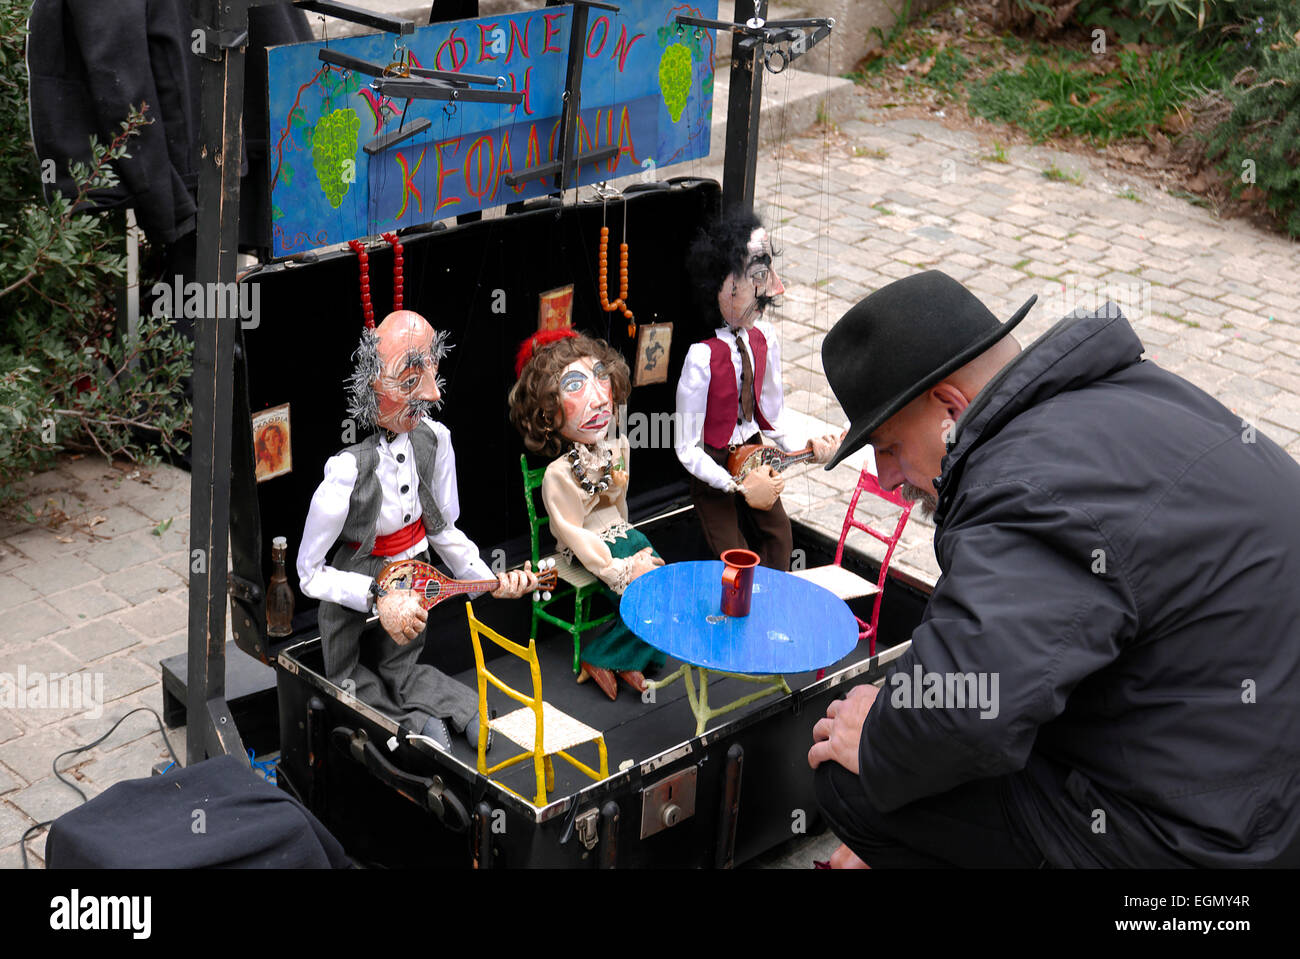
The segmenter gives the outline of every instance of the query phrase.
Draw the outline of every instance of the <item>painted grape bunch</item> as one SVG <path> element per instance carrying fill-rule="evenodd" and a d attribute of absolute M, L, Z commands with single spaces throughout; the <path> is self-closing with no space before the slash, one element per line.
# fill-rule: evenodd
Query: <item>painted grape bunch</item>
<path fill-rule="evenodd" d="M 353 109 L 343 108 L 323 116 L 316 125 L 313 136 L 312 161 L 322 189 L 333 208 L 338 208 L 355 178 L 355 162 L 360 124 L 360 118 Z M 345 171 L 352 173 L 350 177 L 344 177 Z"/>
<path fill-rule="evenodd" d="M 666 48 L 661 58 L 659 66 L 659 81 L 665 104 L 674 123 L 678 122 L 685 108 L 691 85 L 691 67 L 692 59 L 688 47 L 682 44 L 674 44 Z"/>

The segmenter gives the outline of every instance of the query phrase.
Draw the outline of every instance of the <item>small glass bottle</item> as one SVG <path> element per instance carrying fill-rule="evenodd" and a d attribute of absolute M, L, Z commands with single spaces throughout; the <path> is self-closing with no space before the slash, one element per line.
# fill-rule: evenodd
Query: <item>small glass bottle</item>
<path fill-rule="evenodd" d="M 285 559 L 287 548 L 287 539 L 283 537 L 275 537 L 272 542 L 273 570 L 266 596 L 266 609 L 267 635 L 273 637 L 283 637 L 291 635 L 295 603 L 293 591 L 288 583 L 285 568 Z"/>

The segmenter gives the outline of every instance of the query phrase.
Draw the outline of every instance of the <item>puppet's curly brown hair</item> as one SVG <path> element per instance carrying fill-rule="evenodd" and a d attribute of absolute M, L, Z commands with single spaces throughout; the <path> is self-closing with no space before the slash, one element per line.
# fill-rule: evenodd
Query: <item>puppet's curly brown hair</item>
<path fill-rule="evenodd" d="M 559 375 L 571 362 L 590 355 L 601 362 L 610 375 L 612 404 L 616 407 L 627 401 L 631 387 L 629 368 L 621 354 L 604 341 L 579 334 L 545 346 L 529 360 L 509 395 L 510 419 L 523 438 L 525 447 L 531 452 L 550 458 L 557 456 L 571 443 L 560 434 L 563 416 L 559 395 Z"/>

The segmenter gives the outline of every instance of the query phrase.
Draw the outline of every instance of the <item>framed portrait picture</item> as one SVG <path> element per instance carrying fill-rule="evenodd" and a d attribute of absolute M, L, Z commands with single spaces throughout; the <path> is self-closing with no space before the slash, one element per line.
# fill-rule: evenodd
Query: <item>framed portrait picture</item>
<path fill-rule="evenodd" d="M 672 330 L 672 323 L 660 323 L 658 324 L 643 324 L 638 327 L 638 332 L 634 386 L 662 383 L 667 382 Z"/>
<path fill-rule="evenodd" d="M 567 329 L 572 326 L 572 318 L 574 286 L 570 284 L 544 292 L 539 295 L 539 310 L 538 331 Z"/>
<path fill-rule="evenodd" d="M 290 417 L 290 405 L 286 403 L 257 413 L 252 416 L 255 462 L 255 476 L 258 483 L 292 472 Z"/>

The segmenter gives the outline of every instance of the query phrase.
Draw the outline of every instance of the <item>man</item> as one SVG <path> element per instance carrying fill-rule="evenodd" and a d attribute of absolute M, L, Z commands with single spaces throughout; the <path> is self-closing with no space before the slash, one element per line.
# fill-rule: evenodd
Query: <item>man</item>
<path fill-rule="evenodd" d="M 326 461 L 324 480 L 313 496 L 297 560 L 301 591 L 321 601 L 318 613 L 327 678 L 398 722 L 451 748 L 447 719 L 477 747 L 477 694 L 433 667 L 419 662 L 428 614 L 410 589 L 381 594 L 374 577 L 391 561 L 412 558 L 428 561 L 431 546 L 459 579 L 498 579 L 500 584 L 491 596 L 514 599 L 537 588 L 536 576 L 526 569 L 493 575 L 473 542 L 455 526 L 459 513 L 455 460 L 447 428 L 426 415 L 441 399 L 437 368 L 445 353 L 444 339 L 416 312 L 401 310 L 389 314 L 376 329 L 366 329 L 357 352 L 349 412 L 361 426 L 379 430 Z M 386 635 L 366 636 L 368 657 L 362 658 L 363 631 L 371 612 L 376 610 Z M 340 544 L 327 565 L 326 554 L 340 539 Z"/>
<path fill-rule="evenodd" d="M 821 806 L 845 845 L 834 865 L 1087 866 L 1300 866 L 1300 510 L 1300 467 L 1274 443 L 1193 385 L 1141 358 L 1142 343 L 1112 304 L 1092 315 L 1066 318 L 1022 353 L 1008 334 L 1034 300 L 1001 325 L 973 295 L 943 273 L 929 272 L 894 282 L 860 301 L 828 334 L 822 349 L 827 378 L 853 424 L 835 462 L 870 441 L 883 487 L 905 489 L 934 513 L 936 554 L 942 573 L 919 626 L 882 687 L 857 686 L 816 724 L 810 756 Z"/>
<path fill-rule="evenodd" d="M 771 240 L 753 213 L 727 216 L 698 237 L 690 249 L 687 263 L 710 337 L 689 347 L 676 392 L 677 426 L 676 453 L 691 477 L 691 495 L 712 556 L 734 548 L 751 548 L 765 566 L 787 571 L 792 547 L 792 526 L 779 499 L 785 481 L 768 466 L 751 471 L 740 484 L 724 468 L 730 449 L 768 437 L 785 452 L 790 450 L 782 423 L 783 395 L 780 362 L 780 345 L 771 324 L 762 319 L 767 306 L 785 290 L 774 268 Z M 811 440 L 817 462 L 825 463 L 836 448 L 837 438 L 829 435 Z M 756 538 L 750 543 L 741 528 L 744 523 L 752 525 Z"/>

